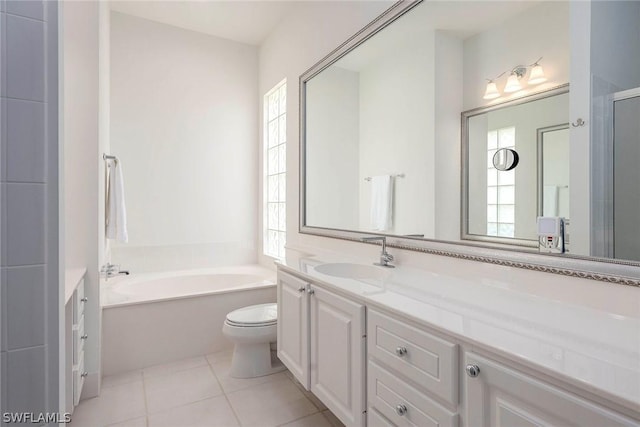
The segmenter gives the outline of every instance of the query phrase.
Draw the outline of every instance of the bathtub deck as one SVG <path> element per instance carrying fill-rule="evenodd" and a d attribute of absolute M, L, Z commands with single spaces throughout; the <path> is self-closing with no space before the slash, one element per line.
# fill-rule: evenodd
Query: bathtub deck
<path fill-rule="evenodd" d="M 86 427 L 127 426 L 132 427 L 181 426 L 216 427 L 249 426 L 274 427 L 280 426 L 295 427 L 332 427 L 343 426 L 326 407 L 297 383 L 287 371 L 268 376 L 250 379 L 235 379 L 230 377 L 231 352 L 225 351 L 202 357 L 192 358 L 103 378 L 102 392 L 99 397 L 82 401 L 73 414 L 70 427 Z"/>

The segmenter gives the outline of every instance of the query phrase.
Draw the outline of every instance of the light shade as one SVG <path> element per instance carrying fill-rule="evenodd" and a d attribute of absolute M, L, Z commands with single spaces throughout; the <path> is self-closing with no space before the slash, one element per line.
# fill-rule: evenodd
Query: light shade
<path fill-rule="evenodd" d="M 546 81 L 547 79 L 545 76 L 542 66 L 536 63 L 531 70 L 528 81 L 528 84 L 538 84 Z"/>
<path fill-rule="evenodd" d="M 497 98 L 501 95 L 500 94 L 495 83 L 493 81 L 489 81 L 487 84 L 486 90 L 483 99 L 493 99 Z"/>
<path fill-rule="evenodd" d="M 509 77 L 505 86 L 504 91 L 508 93 L 510 93 L 518 91 L 522 89 L 521 85 L 520 84 L 518 75 L 516 73 L 512 73 Z"/>

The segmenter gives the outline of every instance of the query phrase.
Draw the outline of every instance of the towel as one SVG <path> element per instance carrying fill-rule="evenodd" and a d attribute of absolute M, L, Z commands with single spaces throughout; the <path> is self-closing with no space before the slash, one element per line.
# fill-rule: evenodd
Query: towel
<path fill-rule="evenodd" d="M 548 217 L 558 217 L 558 205 L 559 187 L 552 185 L 545 185 L 543 189 L 543 216 Z"/>
<path fill-rule="evenodd" d="M 108 176 L 106 220 L 106 237 L 110 239 L 114 239 L 118 241 L 126 243 L 128 239 L 124 190 L 121 161 L 109 161 L 108 164 L 109 171 Z"/>
<path fill-rule="evenodd" d="M 371 210 L 370 214 L 371 226 L 373 230 L 384 231 L 392 228 L 392 212 L 393 190 L 393 180 L 391 175 L 373 176 L 371 182 Z"/>

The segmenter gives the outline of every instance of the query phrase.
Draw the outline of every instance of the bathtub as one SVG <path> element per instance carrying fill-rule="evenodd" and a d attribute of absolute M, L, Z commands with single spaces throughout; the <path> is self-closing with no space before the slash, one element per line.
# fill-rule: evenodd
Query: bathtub
<path fill-rule="evenodd" d="M 232 348 L 232 344 L 222 335 L 222 326 L 227 313 L 243 306 L 276 301 L 276 287 L 275 272 L 257 265 L 249 265 L 198 270 L 152 273 L 111 278 L 101 284 L 102 326 L 102 343 L 101 350 L 103 375 L 112 375 Z"/>

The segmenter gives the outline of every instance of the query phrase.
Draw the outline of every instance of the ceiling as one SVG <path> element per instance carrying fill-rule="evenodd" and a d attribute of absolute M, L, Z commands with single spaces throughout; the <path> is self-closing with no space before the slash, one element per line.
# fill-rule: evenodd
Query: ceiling
<path fill-rule="evenodd" d="M 166 24 L 231 40 L 252 45 L 260 45 L 285 15 L 289 13 L 299 2 L 291 1 L 253 0 L 252 1 L 240 0 L 179 1 L 139 0 L 115 1 L 110 1 L 111 10 Z"/>

